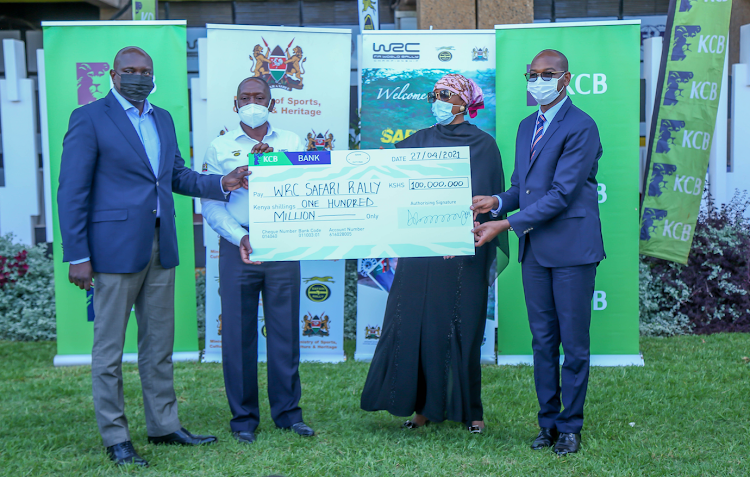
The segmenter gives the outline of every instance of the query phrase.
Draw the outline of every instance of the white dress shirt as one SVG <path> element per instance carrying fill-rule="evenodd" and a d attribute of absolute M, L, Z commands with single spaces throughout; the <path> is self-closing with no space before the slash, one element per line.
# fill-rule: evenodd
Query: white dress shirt
<path fill-rule="evenodd" d="M 209 199 L 201 199 L 202 214 L 209 226 L 216 232 L 234 245 L 239 246 L 242 237 L 248 234 L 247 228 L 249 223 L 250 203 L 248 190 L 241 188 L 231 192 L 228 203 Z M 254 145 L 260 143 L 247 135 L 242 128 L 238 127 L 214 139 L 206 152 L 201 173 L 225 175 L 240 166 L 249 165 L 249 155 Z M 268 130 L 262 142 L 268 144 L 276 152 L 301 152 L 305 150 L 305 146 L 298 135 L 288 131 L 275 129 L 268 122 Z M 252 181 L 252 175 L 247 178 Z"/>

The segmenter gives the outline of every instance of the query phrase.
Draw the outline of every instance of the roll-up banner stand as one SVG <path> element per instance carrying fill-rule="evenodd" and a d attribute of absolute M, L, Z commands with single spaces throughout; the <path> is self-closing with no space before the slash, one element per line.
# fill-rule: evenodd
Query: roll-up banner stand
<path fill-rule="evenodd" d="M 361 111 L 361 149 L 389 148 L 418 130 L 430 127 L 435 123 L 427 97 L 437 80 L 449 73 L 459 73 L 476 81 L 484 92 L 485 106 L 471 122 L 495 138 L 495 35 L 493 30 L 458 30 L 432 31 L 397 31 L 362 32 L 360 45 Z M 398 260 L 385 258 L 376 260 L 362 260 L 358 261 L 357 346 L 354 359 L 365 361 L 371 360 L 381 330 L 388 293 Z M 491 287 L 488 296 L 488 317 L 482 349 L 482 363 L 495 363 L 495 290 Z M 505 153 L 502 161 L 512 163 L 512 155 Z"/>
<path fill-rule="evenodd" d="M 274 128 L 292 131 L 302 138 L 308 150 L 348 150 L 350 87 L 351 30 L 207 24 L 207 126 L 210 139 L 239 127 L 239 118 L 233 108 L 238 84 L 244 79 L 252 76 L 261 77 L 269 84 L 276 106 L 268 121 Z M 302 361 L 338 362 L 345 360 L 343 342 L 345 261 L 301 262 L 300 341 Z M 220 285 L 218 274 L 218 244 L 209 239 L 206 244 L 207 255 L 206 340 L 205 361 L 221 362 L 221 322 Z M 259 360 L 264 361 L 266 356 L 265 325 L 261 305 L 259 312 Z M 202 161 L 204 151 L 196 151 L 196 162 Z"/>
<path fill-rule="evenodd" d="M 380 28 L 378 7 L 381 0 L 357 0 L 359 24 L 360 31 L 364 32 L 365 31 L 379 30 Z"/>
<path fill-rule="evenodd" d="M 109 74 L 116 53 L 123 47 L 135 45 L 145 49 L 153 59 L 155 88 L 148 98 L 152 103 L 169 111 L 174 121 L 180 151 L 189 162 L 190 141 L 189 137 L 186 52 L 186 21 L 131 21 L 43 22 L 45 70 L 50 78 L 46 83 L 48 130 L 49 137 L 51 184 L 50 197 L 57 197 L 63 139 L 67 131 L 70 115 L 74 109 L 105 97 L 111 89 Z M 54 359 L 54 365 L 71 365 L 90 364 L 94 321 L 93 292 L 82 291 L 68 282 L 68 264 L 62 262 L 62 247 L 56 200 L 52 200 L 54 266 L 57 319 L 57 354 Z M 198 360 L 195 288 L 192 199 L 175 194 L 176 225 L 180 265 L 176 268 L 175 289 L 175 336 L 173 360 Z M 137 322 L 131 313 L 125 340 L 123 361 L 137 361 Z"/>
<path fill-rule="evenodd" d="M 687 264 L 705 186 L 705 180 L 719 108 L 719 99 L 729 40 L 729 25 L 733 2 L 697 2 L 686 0 L 671 0 L 664 41 L 649 141 L 642 208 L 640 235 L 640 253 L 680 263 Z"/>
<path fill-rule="evenodd" d="M 515 143 L 519 122 L 539 108 L 526 89 L 525 73 L 536 54 L 545 49 L 553 48 L 567 55 L 572 80 L 567 90 L 570 100 L 595 120 L 599 130 L 603 151 L 597 175 L 600 213 L 606 258 L 598 265 L 595 292 L 592 298 L 591 345 L 591 364 L 604 366 L 644 365 L 639 350 L 638 253 L 639 95 L 640 21 L 614 21 L 608 22 L 559 23 L 496 26 L 497 50 L 504 53 L 497 63 L 497 101 L 504 106 L 497 111 L 497 141 L 504 160 L 505 176 L 509 186 L 514 166 Z M 510 233 L 510 264 L 498 279 L 498 364 L 533 364 L 531 340 L 518 257 L 518 238 Z"/>

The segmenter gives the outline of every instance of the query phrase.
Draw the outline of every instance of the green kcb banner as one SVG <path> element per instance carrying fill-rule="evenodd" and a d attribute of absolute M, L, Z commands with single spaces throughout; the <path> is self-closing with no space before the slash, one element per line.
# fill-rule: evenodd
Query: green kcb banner
<path fill-rule="evenodd" d="M 639 348 L 638 267 L 638 240 L 634 231 L 638 222 L 640 31 L 638 20 L 612 22 L 558 23 L 496 26 L 497 66 L 496 70 L 497 138 L 508 186 L 514 167 L 516 137 L 520 122 L 538 109 L 537 103 L 526 91 L 527 85 L 524 76 L 536 54 L 545 49 L 559 50 L 567 56 L 572 79 L 567 90 L 568 100 L 592 117 L 598 126 L 603 153 L 598 165 L 598 199 L 606 259 L 598 265 L 590 331 L 592 365 L 642 365 Z M 511 232 L 510 263 L 498 279 L 498 364 L 532 363 L 531 335 L 528 322 L 518 254 L 518 237 Z"/>
<path fill-rule="evenodd" d="M 105 97 L 111 89 L 109 72 L 117 52 L 128 45 L 142 47 L 153 59 L 155 87 L 148 100 L 169 111 L 173 117 L 179 148 L 188 163 L 190 149 L 186 54 L 186 21 L 143 22 L 120 21 L 116 22 L 43 22 L 46 79 L 40 78 L 46 85 L 51 184 L 55 289 L 57 316 L 57 352 L 54 365 L 90 364 L 94 321 L 93 292 L 82 291 L 68 281 L 68 264 L 62 262 L 62 247 L 56 198 L 57 194 L 63 141 L 72 110 Z M 176 270 L 174 360 L 198 359 L 194 258 L 192 198 L 175 195 L 176 223 L 180 265 Z M 131 313 L 126 337 L 124 360 L 134 361 L 137 350 L 137 333 L 135 316 Z"/>
<path fill-rule="evenodd" d="M 131 8 L 133 16 L 133 20 L 154 21 L 157 17 L 157 0 L 132 0 Z"/>
<path fill-rule="evenodd" d="M 671 0 L 659 74 L 649 140 L 640 229 L 640 253 L 651 256 L 686 264 L 692 243 L 703 191 L 717 116 L 719 95 L 728 43 L 731 0 Z"/>

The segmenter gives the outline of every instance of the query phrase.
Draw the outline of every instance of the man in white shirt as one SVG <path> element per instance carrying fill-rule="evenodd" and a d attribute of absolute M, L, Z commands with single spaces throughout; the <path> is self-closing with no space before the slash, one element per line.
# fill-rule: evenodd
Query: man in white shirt
<path fill-rule="evenodd" d="M 299 401 L 301 394 L 299 372 L 299 315 L 300 275 L 299 262 L 256 262 L 251 260 L 252 249 L 249 240 L 249 192 L 243 188 L 231 194 L 228 203 L 202 198 L 202 214 L 211 228 L 221 235 L 219 267 L 221 286 L 222 324 L 222 349 L 225 386 L 232 416 L 230 426 L 236 440 L 249 444 L 255 441 L 255 431 L 259 423 L 257 371 L 257 322 L 259 293 L 263 293 L 264 313 L 267 332 L 268 367 L 268 391 L 272 417 L 277 427 L 292 430 L 302 436 L 312 436 L 315 432 L 303 422 Z M 267 119 L 275 104 L 267 83 L 260 78 L 252 77 L 242 81 L 238 88 L 235 108 L 241 121 L 238 128 L 216 138 L 207 150 L 202 170 L 206 174 L 224 174 L 240 165 L 248 165 L 250 154 L 278 151 L 304 152 L 304 146 L 297 134 L 272 128 Z"/>

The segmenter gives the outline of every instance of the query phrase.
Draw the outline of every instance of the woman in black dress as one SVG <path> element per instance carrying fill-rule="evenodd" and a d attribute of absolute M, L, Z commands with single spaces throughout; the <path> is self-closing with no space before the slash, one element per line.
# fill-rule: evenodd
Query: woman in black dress
<path fill-rule="evenodd" d="M 361 398 L 361 408 L 367 411 L 386 410 L 396 416 L 415 416 L 403 423 L 405 428 L 414 429 L 427 423 L 448 420 L 464 423 L 471 433 L 481 433 L 484 427 L 481 393 L 481 348 L 486 320 L 488 288 L 497 246 L 508 254 L 507 234 L 477 249 L 474 256 L 450 257 L 404 258 L 399 260 L 386 308 L 382 333 L 373 358 Z M 504 191 L 505 184 L 499 151 L 494 138 L 463 119 L 467 112 L 472 119 L 484 107 L 482 91 L 474 81 L 457 74 L 449 74 L 439 80 L 428 97 L 437 122 L 433 127 L 421 130 L 395 145 L 400 148 L 470 146 L 472 195 L 492 195 Z M 490 219 L 488 213 L 476 217 L 480 223 Z"/>

